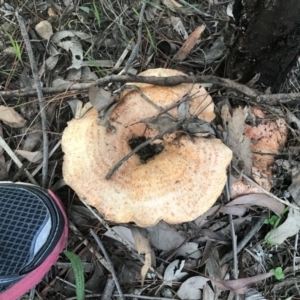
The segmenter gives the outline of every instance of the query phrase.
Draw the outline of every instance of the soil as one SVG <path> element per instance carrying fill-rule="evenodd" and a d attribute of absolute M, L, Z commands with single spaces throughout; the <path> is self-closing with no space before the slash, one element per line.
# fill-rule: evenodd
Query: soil
<path fill-rule="evenodd" d="M 268 0 L 260 1 L 246 0 L 244 8 L 241 12 L 240 2 L 236 1 L 234 12 L 240 27 L 240 31 L 239 36 L 230 54 L 227 69 L 229 77 L 233 79 L 241 78 L 241 82 L 245 83 L 252 79 L 256 74 L 260 74 L 259 82 L 266 87 L 271 87 L 273 92 L 278 92 L 287 74 L 295 64 L 300 48 L 300 2 L 296 0 L 287 1 L 275 0 Z"/>

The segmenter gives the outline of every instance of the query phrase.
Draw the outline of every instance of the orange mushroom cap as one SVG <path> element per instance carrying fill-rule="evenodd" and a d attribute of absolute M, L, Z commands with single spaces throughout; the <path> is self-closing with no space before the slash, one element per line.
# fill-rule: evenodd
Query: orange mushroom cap
<path fill-rule="evenodd" d="M 164 139 L 164 150 L 143 164 L 137 155 L 132 155 L 107 181 L 104 177 L 115 164 L 131 151 L 128 140 L 135 136 L 144 136 L 148 138 L 155 136 L 158 132 L 142 123 L 133 124 L 143 119 L 157 115 L 157 109 L 143 99 L 137 90 L 126 91 L 122 94 L 122 100 L 111 115 L 110 122 L 116 129 L 115 133 L 102 126 L 98 125 L 98 112 L 94 109 L 90 110 L 83 118 L 70 121 L 62 136 L 62 146 L 65 153 L 63 171 L 65 182 L 75 190 L 79 197 L 98 209 L 106 219 L 120 223 L 133 221 L 140 226 L 152 226 L 161 220 L 174 224 L 193 220 L 208 210 L 214 203 L 221 193 L 227 178 L 226 169 L 232 157 L 231 151 L 219 139 L 183 136 L 178 139 Z M 188 92 L 194 97 L 190 102 L 190 114 L 196 111 L 198 116 L 208 121 L 214 117 L 212 101 L 206 90 L 198 85 L 184 84 L 173 87 L 160 87 L 152 85 L 133 83 L 152 101 L 157 105 L 165 107 L 179 100 Z M 139 75 L 150 76 L 160 76 L 185 75 L 180 72 L 172 70 L 158 69 L 145 72 Z M 177 117 L 177 107 L 168 112 Z"/>

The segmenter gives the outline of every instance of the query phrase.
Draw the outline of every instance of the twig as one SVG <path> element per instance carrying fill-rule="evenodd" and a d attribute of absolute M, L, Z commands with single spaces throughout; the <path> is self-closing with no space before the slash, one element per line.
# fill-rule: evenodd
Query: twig
<path fill-rule="evenodd" d="M 149 76 L 123 75 L 111 75 L 98 79 L 97 81 L 90 83 L 79 83 L 71 82 L 68 84 L 61 85 L 57 87 L 50 87 L 42 89 L 44 94 L 63 93 L 69 91 L 85 91 L 89 89 L 91 85 L 106 85 L 112 82 L 118 82 L 123 84 L 128 82 L 145 83 L 162 86 L 174 86 L 178 84 L 185 83 L 210 83 L 214 84 L 237 91 L 254 100 L 260 99 L 260 93 L 257 91 L 246 86 L 242 84 L 237 83 L 229 79 L 226 79 L 214 76 L 208 76 L 204 75 L 196 76 L 179 76 L 161 77 Z M 9 97 L 37 96 L 37 90 L 29 90 L 27 88 L 11 91 L 0 91 L 0 97 L 6 98 Z M 297 96 L 300 97 L 300 92 Z"/>
<path fill-rule="evenodd" d="M 106 285 L 105 286 L 102 296 L 101 295 L 101 300 L 104 300 L 111 299 L 112 296 L 114 292 L 115 287 L 115 283 L 114 280 L 110 274 L 107 277 Z"/>
<path fill-rule="evenodd" d="M 139 299 L 156 300 L 174 300 L 174 298 L 155 297 L 153 296 L 145 296 L 133 294 L 124 294 L 125 297 Z M 86 295 L 85 298 L 96 298 L 101 296 L 104 294 L 94 294 L 90 295 Z M 77 300 L 77 297 L 69 297 L 71 298 L 67 298 L 66 300 Z M 115 297 L 119 297 L 119 294 L 115 293 L 112 295 Z"/>
<path fill-rule="evenodd" d="M 109 265 L 111 274 L 113 278 L 117 289 L 119 293 L 119 298 L 120 296 L 121 300 L 125 300 L 125 298 L 122 291 L 116 274 L 112 263 L 101 241 L 94 231 L 91 229 L 90 228 L 90 233 L 94 238 L 101 250 Z"/>
<path fill-rule="evenodd" d="M 275 105 L 289 103 L 294 101 L 298 103 L 299 102 L 300 94 L 300 93 L 290 93 L 288 94 L 267 94 L 258 96 L 256 100 L 259 103 L 265 103 L 271 106 L 271 105 Z"/>
<path fill-rule="evenodd" d="M 233 251 L 232 249 L 233 259 L 233 277 L 234 279 L 238 279 L 238 271 L 237 246 L 237 237 L 235 233 L 234 225 L 232 216 L 233 215 L 229 214 L 230 227 L 232 239 L 232 245 Z M 231 197 L 230 192 L 230 185 L 231 187 L 230 180 L 230 176 L 228 176 L 228 179 L 226 183 L 226 194 L 228 202 L 229 202 Z"/>
<path fill-rule="evenodd" d="M 265 221 L 266 215 L 262 214 L 262 216 L 258 218 L 258 219 L 254 225 L 255 226 L 252 226 L 250 230 L 247 234 L 239 243 L 236 250 L 238 254 L 245 246 L 258 231 Z M 220 264 L 221 266 L 231 260 L 234 254 L 233 251 L 231 251 L 224 255 L 225 256 L 221 259 Z"/>
<path fill-rule="evenodd" d="M 93 246 L 91 246 L 87 239 L 85 239 L 81 233 L 73 223 L 69 220 L 69 226 L 72 231 L 77 235 L 80 240 L 82 240 L 83 244 L 88 248 L 91 253 L 93 253 L 99 262 L 100 263 L 109 271 L 110 271 L 109 266 L 105 259 L 100 254 Z"/>
<path fill-rule="evenodd" d="M 125 65 L 125 69 L 124 71 L 126 75 L 130 66 L 135 58 L 139 56 L 139 50 L 142 38 L 142 27 L 145 9 L 146 7 L 146 2 L 143 2 L 139 16 L 138 27 L 137 41 L 132 51 L 130 56 Z"/>
<path fill-rule="evenodd" d="M 42 128 L 43 132 L 43 158 L 42 181 L 42 187 L 46 187 L 48 171 L 48 166 L 49 146 L 47 130 L 47 120 L 45 108 L 46 108 L 46 103 L 43 98 L 43 93 L 41 83 L 38 75 L 38 71 L 30 41 L 28 33 L 26 29 L 25 23 L 22 17 L 16 11 L 16 16 L 19 24 L 21 33 L 25 43 L 31 67 L 32 73 L 34 80 L 36 88 L 37 95 L 39 102 L 40 111 Z"/>
<path fill-rule="evenodd" d="M 24 166 L 21 161 L 20 161 L 16 155 L 11 149 L 2 137 L 1 135 L 0 137 L 0 147 L 2 147 L 15 163 L 19 168 L 24 170 L 25 175 L 26 175 L 30 182 L 36 185 L 38 185 L 38 184 L 30 173 Z"/>
<path fill-rule="evenodd" d="M 150 144 L 157 139 L 161 139 L 165 134 L 173 132 L 176 130 L 177 130 L 188 120 L 184 119 L 179 121 L 175 125 L 167 129 L 153 137 L 154 138 L 149 139 L 142 143 L 132 150 L 125 156 L 112 167 L 106 175 L 105 178 L 107 180 L 120 168 L 122 164 L 126 161 L 133 155 L 146 146 Z"/>
<path fill-rule="evenodd" d="M 298 247 L 299 231 L 295 236 L 294 248 L 293 259 L 293 273 L 295 277 L 296 269 L 296 263 L 297 251 Z"/>

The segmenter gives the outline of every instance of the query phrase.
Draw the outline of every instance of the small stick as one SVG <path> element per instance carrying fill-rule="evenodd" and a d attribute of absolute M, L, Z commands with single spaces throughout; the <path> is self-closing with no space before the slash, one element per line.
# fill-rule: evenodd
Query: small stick
<path fill-rule="evenodd" d="M 142 76 L 137 76 L 132 74 L 130 75 L 112 75 L 104 77 L 90 83 L 83 83 L 71 82 L 68 84 L 64 84 L 57 87 L 47 87 L 42 89 L 44 94 L 64 93 L 68 91 L 86 91 L 93 85 L 106 85 L 112 82 L 116 82 L 123 83 L 132 82 L 145 83 L 162 86 L 174 86 L 183 83 L 210 83 L 234 90 L 260 103 L 268 103 L 268 99 L 275 95 L 264 95 L 264 99 L 261 98 L 261 93 L 242 84 L 237 83 L 232 80 L 209 75 L 191 76 L 172 76 L 168 77 Z M 37 96 L 37 89 L 29 90 L 26 88 L 22 89 L 9 91 L 0 91 L 0 97 L 6 98 L 11 97 Z M 300 93 L 296 93 L 294 94 L 281 94 L 281 96 L 285 96 L 290 99 L 292 97 L 295 99 L 300 97 Z M 277 102 L 271 105 L 279 104 L 280 100 Z"/>
<path fill-rule="evenodd" d="M 42 187 L 46 187 L 48 171 L 49 146 L 48 137 L 47 130 L 48 132 L 47 125 L 47 120 L 45 108 L 46 108 L 46 103 L 43 97 L 43 93 L 41 83 L 38 75 L 38 71 L 30 41 L 28 33 L 26 29 L 25 23 L 22 17 L 16 11 L 16 16 L 20 27 L 21 33 L 25 43 L 29 59 L 34 80 L 36 86 L 36 90 L 39 102 L 40 111 L 42 128 L 43 132 L 43 158 L 42 181 Z"/>
<path fill-rule="evenodd" d="M 119 293 L 119 298 L 120 296 L 121 300 L 125 300 L 125 298 L 122 291 L 116 275 L 113 265 L 108 254 L 101 241 L 95 232 L 91 229 L 90 228 L 90 233 L 94 238 L 100 248 L 110 267 L 110 271 L 115 283 L 117 289 Z"/>
<path fill-rule="evenodd" d="M 259 230 L 260 228 L 264 223 L 266 216 L 265 214 L 262 214 L 262 216 L 258 218 L 258 219 L 254 225 L 252 226 L 250 230 L 247 234 L 239 243 L 236 250 L 237 254 L 240 252 L 251 239 Z M 232 259 L 234 255 L 233 251 L 231 251 L 224 255 L 225 256 L 221 259 L 220 263 L 221 267 L 223 265 Z"/>
<path fill-rule="evenodd" d="M 101 300 L 104 300 L 111 299 L 112 296 L 114 292 L 115 287 L 115 283 L 114 280 L 111 275 L 108 275 L 105 287 L 103 293 L 101 297 Z"/>
<path fill-rule="evenodd" d="M 124 73 L 127 74 L 130 66 L 134 60 L 135 58 L 139 56 L 139 50 L 142 38 L 142 27 L 145 9 L 146 7 L 146 2 L 143 2 L 139 16 L 138 29 L 137 41 L 132 51 L 130 56 L 125 65 Z"/>
<path fill-rule="evenodd" d="M 91 246 L 91 245 L 87 239 L 85 239 L 81 233 L 73 223 L 69 220 L 69 227 L 78 237 L 89 250 L 92 254 L 93 253 L 99 262 L 100 263 L 109 271 L 110 271 L 109 266 L 107 262 L 93 246 Z"/>

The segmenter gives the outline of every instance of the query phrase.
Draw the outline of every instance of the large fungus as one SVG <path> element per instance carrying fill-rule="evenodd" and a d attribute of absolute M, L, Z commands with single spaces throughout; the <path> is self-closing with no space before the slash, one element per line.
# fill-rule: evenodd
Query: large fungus
<path fill-rule="evenodd" d="M 226 169 L 231 159 L 232 153 L 221 141 L 215 138 L 203 138 L 182 134 L 176 138 L 164 138 L 162 142 L 163 150 L 144 163 L 136 153 L 125 161 L 108 181 L 105 176 L 113 166 L 132 150 L 128 142 L 135 138 L 152 138 L 158 134 L 157 130 L 148 126 L 140 121 L 146 118 L 157 116 L 159 112 L 156 107 L 166 108 L 186 95 L 190 95 L 189 108 L 190 115 L 196 115 L 203 120 L 210 121 L 214 118 L 212 99 L 203 87 L 198 84 L 181 84 L 174 87 L 153 86 L 149 84 L 131 83 L 141 90 L 126 90 L 122 95 L 120 104 L 114 110 L 110 118 L 110 123 L 117 129 L 113 132 L 98 123 L 98 113 L 95 109 L 91 109 L 80 119 L 70 121 L 63 135 L 62 146 L 65 153 L 63 169 L 64 179 L 86 203 L 97 208 L 106 219 L 117 222 L 134 222 L 141 226 L 151 226 L 162 220 L 174 224 L 193 220 L 210 208 L 221 193 L 226 181 Z M 184 74 L 174 70 L 156 69 L 144 72 L 139 75 L 148 76 L 159 76 L 164 77 Z M 176 107 L 167 112 L 175 118 L 178 117 L 178 109 Z M 145 96 L 153 102 L 156 106 L 145 100 Z"/>

